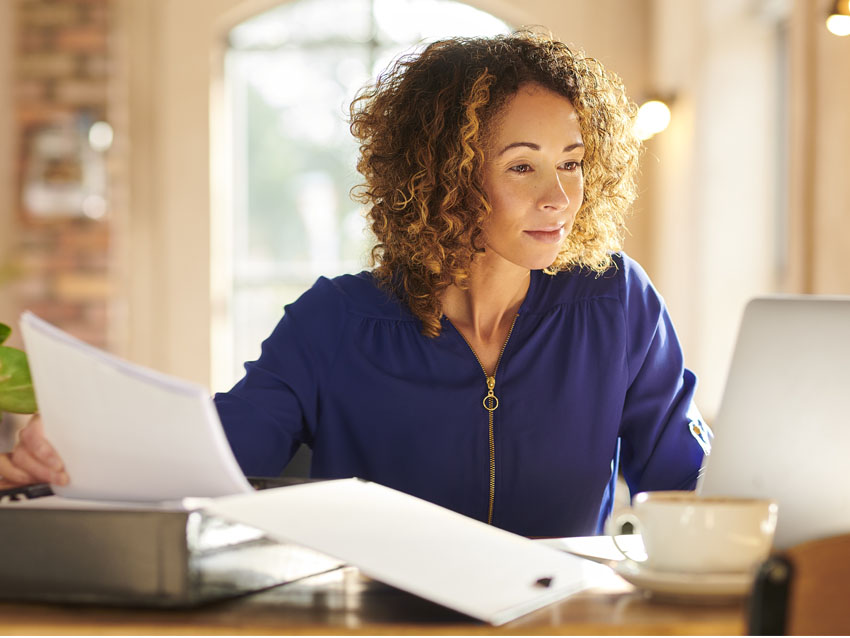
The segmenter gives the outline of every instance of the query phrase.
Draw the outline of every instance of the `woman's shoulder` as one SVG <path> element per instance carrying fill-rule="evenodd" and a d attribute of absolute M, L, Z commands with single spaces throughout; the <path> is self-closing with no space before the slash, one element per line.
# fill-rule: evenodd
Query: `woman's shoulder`
<path fill-rule="evenodd" d="M 287 307 L 287 312 L 292 308 L 312 314 L 330 311 L 339 312 L 377 319 L 404 321 L 414 321 L 413 316 L 394 294 L 381 286 L 371 272 L 365 270 L 356 274 L 346 274 L 330 278 L 322 277 L 292 305 Z"/>
<path fill-rule="evenodd" d="M 615 303 L 627 306 L 637 302 L 643 304 L 659 297 L 648 275 L 639 263 L 624 252 L 619 252 L 611 254 L 611 264 L 606 270 L 599 272 L 580 267 L 550 275 L 540 271 L 532 272 L 534 291 L 531 311 L 545 312 L 560 306 L 579 303 Z"/>

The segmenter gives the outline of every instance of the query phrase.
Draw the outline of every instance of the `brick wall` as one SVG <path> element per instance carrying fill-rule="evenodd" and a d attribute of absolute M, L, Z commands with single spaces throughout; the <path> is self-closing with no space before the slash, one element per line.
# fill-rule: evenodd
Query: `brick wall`
<path fill-rule="evenodd" d="M 28 309 L 98 347 L 108 347 L 111 298 L 110 249 L 114 212 L 110 204 L 108 151 L 93 151 L 87 143 L 88 127 L 94 122 L 107 120 L 110 74 L 110 0 L 11 0 L 14 4 L 13 110 L 17 132 L 16 231 L 9 257 L 0 260 L 18 307 Z M 107 187 L 82 207 L 52 200 L 47 213 L 43 204 L 36 207 L 25 193 L 54 197 L 56 192 L 90 180 L 91 175 L 100 176 Z M 36 147 L 46 135 L 60 134 L 78 144 L 70 159 L 45 158 L 43 150 Z"/>

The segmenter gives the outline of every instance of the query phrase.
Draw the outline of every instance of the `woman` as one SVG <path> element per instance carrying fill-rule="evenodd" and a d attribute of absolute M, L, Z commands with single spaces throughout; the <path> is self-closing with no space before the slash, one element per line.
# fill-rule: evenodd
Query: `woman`
<path fill-rule="evenodd" d="M 619 251 L 626 211 L 634 198 L 639 145 L 632 132 L 634 109 L 619 80 L 596 62 L 545 36 L 522 33 L 488 39 L 455 39 L 433 43 L 419 55 L 402 58 L 353 102 L 351 130 L 361 143 L 362 195 L 377 242 L 372 252 L 374 271 L 321 280 L 287 309 L 256 362 L 246 364 L 246 376 L 230 391 L 214 398 L 234 453 L 246 475 L 277 475 L 302 442 L 313 448 L 313 477 L 358 476 L 394 487 L 511 531 L 532 536 L 582 535 L 597 532 L 610 511 L 619 463 L 632 491 L 694 488 L 709 434 L 692 403 L 696 377 L 684 368 L 681 350 L 665 307 L 640 266 Z M 0 459 L 0 474 L 19 481 L 43 478 L 50 449 L 34 422 L 10 458 Z M 54 471 L 61 471 L 61 460 L 53 456 Z"/>

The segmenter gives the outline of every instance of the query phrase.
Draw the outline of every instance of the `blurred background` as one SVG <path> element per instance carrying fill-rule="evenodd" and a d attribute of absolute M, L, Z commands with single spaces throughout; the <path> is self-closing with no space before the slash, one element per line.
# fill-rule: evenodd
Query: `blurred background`
<path fill-rule="evenodd" d="M 25 307 L 87 341 L 145 365 L 222 390 L 230 387 L 290 302 L 319 276 L 362 270 L 368 244 L 360 208 L 348 198 L 357 150 L 344 121 L 355 90 L 397 55 L 438 37 L 500 33 L 522 25 L 541 25 L 618 72 L 636 103 L 661 99 L 669 108 L 669 126 L 646 140 L 640 187 L 625 249 L 645 266 L 670 307 L 690 366 L 701 378 L 697 399 L 709 420 L 717 411 L 742 309 L 749 297 L 765 293 L 850 293 L 850 114 L 850 40 L 827 30 L 829 13 L 848 9 L 844 0 L 472 0 L 3 0 L 0 4 L 0 320 L 13 325 Z M 10 345 L 20 345 L 17 328 Z"/>

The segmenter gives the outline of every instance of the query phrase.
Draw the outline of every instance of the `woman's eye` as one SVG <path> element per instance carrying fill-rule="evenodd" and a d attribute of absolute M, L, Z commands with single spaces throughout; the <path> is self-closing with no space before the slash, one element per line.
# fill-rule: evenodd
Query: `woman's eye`
<path fill-rule="evenodd" d="M 583 163 L 580 161 L 568 161 L 561 165 L 561 169 L 572 172 L 576 171 L 581 170 Z"/>
<path fill-rule="evenodd" d="M 531 171 L 531 166 L 527 164 L 518 165 L 512 166 L 509 170 L 519 173 L 525 173 Z"/>

